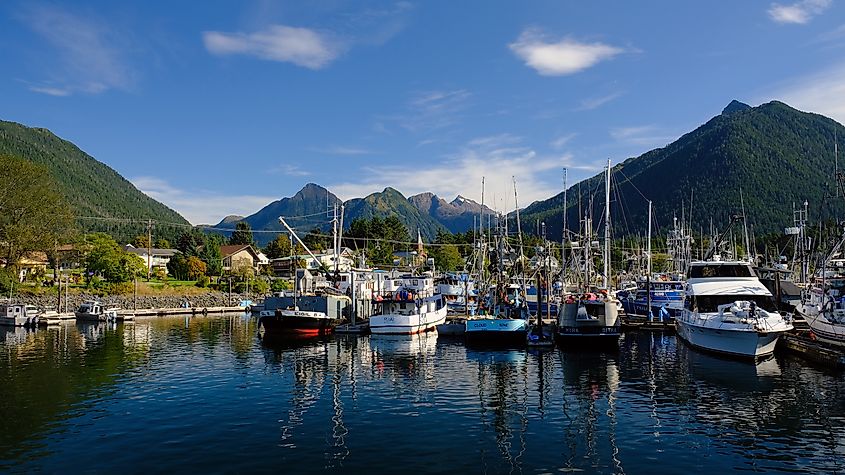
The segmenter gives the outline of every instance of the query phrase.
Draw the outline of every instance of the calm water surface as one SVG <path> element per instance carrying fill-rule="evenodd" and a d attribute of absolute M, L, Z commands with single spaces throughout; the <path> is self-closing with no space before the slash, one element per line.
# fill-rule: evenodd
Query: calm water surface
<path fill-rule="evenodd" d="M 256 336 L 256 320 L 241 315 L 215 318 L 164 318 L 123 325 L 75 324 L 33 332 L 0 328 L 0 470 L 7 472 L 72 472 L 139 473 L 152 471 L 325 473 L 552 473 L 576 471 L 590 473 L 778 472 L 835 473 L 845 471 L 845 379 L 841 373 L 828 373 L 791 357 L 772 359 L 758 365 L 719 359 L 690 350 L 672 336 L 624 334 L 618 353 L 469 349 L 461 342 L 432 334 L 413 337 L 337 337 L 322 340 L 262 341 Z"/>

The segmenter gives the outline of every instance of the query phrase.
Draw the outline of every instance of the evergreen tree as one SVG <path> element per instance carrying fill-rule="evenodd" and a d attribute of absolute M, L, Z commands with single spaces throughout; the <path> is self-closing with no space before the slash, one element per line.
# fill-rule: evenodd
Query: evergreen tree
<path fill-rule="evenodd" d="M 251 227 L 247 221 L 239 221 L 236 225 L 236 227 L 229 240 L 229 245 L 251 245 L 255 246 Z"/>

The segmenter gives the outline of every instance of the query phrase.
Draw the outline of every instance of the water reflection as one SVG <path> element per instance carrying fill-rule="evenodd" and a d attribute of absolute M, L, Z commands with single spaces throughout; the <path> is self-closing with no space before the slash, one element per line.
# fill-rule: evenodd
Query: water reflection
<path fill-rule="evenodd" d="M 258 338 L 255 320 L 241 314 L 221 317 L 140 320 L 134 324 L 69 324 L 47 329 L 0 328 L 0 469 L 16 471 L 60 471 L 70 463 L 106 473 L 130 466 L 138 470 L 243 471 L 282 467 L 300 473 L 339 472 L 393 473 L 413 460 L 415 472 L 516 473 L 583 471 L 591 473 L 626 473 L 766 471 L 835 472 L 845 469 L 845 385 L 842 375 L 817 370 L 796 359 L 779 357 L 756 364 L 718 358 L 686 347 L 669 334 L 624 334 L 618 352 L 604 353 L 468 348 L 459 341 L 439 338 L 436 333 L 400 337 Z"/>

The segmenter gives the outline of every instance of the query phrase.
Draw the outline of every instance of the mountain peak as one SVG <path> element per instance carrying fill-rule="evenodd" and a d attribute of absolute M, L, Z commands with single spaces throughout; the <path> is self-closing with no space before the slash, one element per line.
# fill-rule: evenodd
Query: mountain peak
<path fill-rule="evenodd" d="M 733 113 L 740 112 L 746 110 L 751 109 L 751 106 L 736 100 L 732 100 L 723 110 L 721 114 L 724 115 L 729 115 Z"/>

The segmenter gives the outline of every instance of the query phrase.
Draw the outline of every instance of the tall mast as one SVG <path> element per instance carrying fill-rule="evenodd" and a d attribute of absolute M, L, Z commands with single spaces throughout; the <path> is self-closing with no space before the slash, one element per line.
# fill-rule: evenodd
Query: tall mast
<path fill-rule="evenodd" d="M 608 158 L 607 163 L 605 190 L 605 230 L 604 269 L 604 288 L 609 290 L 610 284 L 609 271 L 610 273 L 610 235 L 611 224 L 610 211 L 610 190 L 611 168 L 611 162 Z"/>
<path fill-rule="evenodd" d="M 751 263 L 753 259 L 750 247 L 750 243 L 747 224 L 747 218 L 745 214 L 744 201 L 742 191 L 740 187 L 740 194 L 743 219 L 744 245 L 747 258 Z"/>
<path fill-rule="evenodd" d="M 562 282 L 565 282 L 566 257 L 565 253 L 565 249 L 567 238 L 567 169 L 563 168 L 563 187 L 564 191 L 563 206 L 563 221 L 562 225 L 561 250 L 561 262 Z"/>
<path fill-rule="evenodd" d="M 646 286 L 647 303 L 646 310 L 648 313 L 649 322 L 653 320 L 651 303 L 651 290 L 652 260 L 651 235 L 652 233 L 652 201 L 648 200 L 648 219 L 647 252 L 647 263 Z"/>
<path fill-rule="evenodd" d="M 648 202 L 648 225 L 647 248 L 647 274 L 650 278 L 652 271 L 652 249 L 651 245 L 652 225 L 652 202 L 650 199 Z"/>

